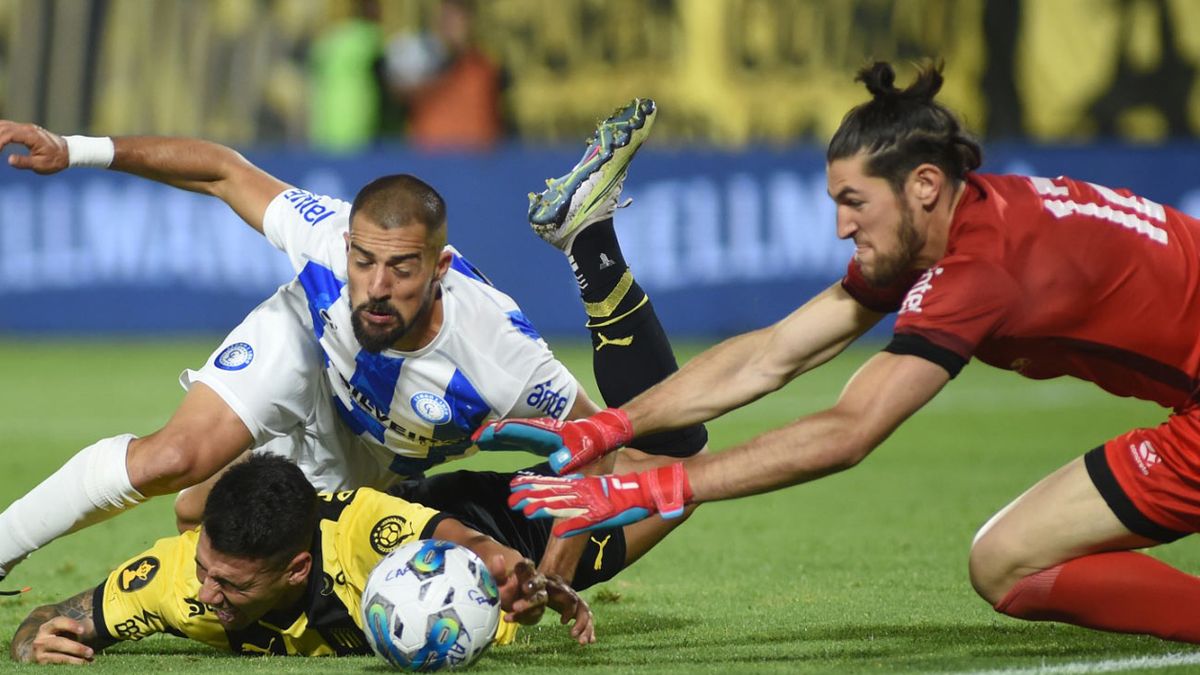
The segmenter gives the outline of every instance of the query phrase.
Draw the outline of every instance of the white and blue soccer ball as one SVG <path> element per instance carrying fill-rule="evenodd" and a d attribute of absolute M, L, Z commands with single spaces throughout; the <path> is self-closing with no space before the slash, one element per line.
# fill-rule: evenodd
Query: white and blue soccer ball
<path fill-rule="evenodd" d="M 397 548 L 382 559 L 369 576 L 362 598 L 363 629 L 374 652 L 399 670 L 430 671 L 466 667 L 484 653 L 494 639 L 500 620 L 499 593 L 495 582 L 482 560 L 468 549 L 447 541 L 423 539 Z"/>

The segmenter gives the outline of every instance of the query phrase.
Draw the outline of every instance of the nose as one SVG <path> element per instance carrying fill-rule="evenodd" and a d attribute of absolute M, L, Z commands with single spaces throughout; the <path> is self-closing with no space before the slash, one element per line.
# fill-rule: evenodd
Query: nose
<path fill-rule="evenodd" d="M 379 264 L 371 273 L 370 280 L 368 286 L 368 294 L 371 299 L 385 299 L 390 297 L 391 288 L 390 277 L 387 267 Z"/>
<path fill-rule="evenodd" d="M 210 578 L 206 578 L 201 584 L 197 596 L 200 601 L 208 605 L 220 605 L 223 601 L 223 597 L 216 583 Z"/>
<path fill-rule="evenodd" d="M 837 212 L 836 233 L 839 239 L 848 239 L 854 236 L 860 228 L 851 214 L 847 213 L 844 209 L 839 208 Z"/>

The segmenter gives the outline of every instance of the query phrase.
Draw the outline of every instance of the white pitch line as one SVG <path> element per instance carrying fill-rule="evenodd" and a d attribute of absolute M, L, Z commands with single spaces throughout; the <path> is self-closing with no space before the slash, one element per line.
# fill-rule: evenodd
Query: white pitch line
<path fill-rule="evenodd" d="M 1153 669 L 1200 664 L 1200 652 L 1124 658 L 1089 662 L 1081 661 L 1035 667 L 978 671 L 971 671 L 965 675 L 1066 675 L 1117 672 L 1134 669 Z"/>

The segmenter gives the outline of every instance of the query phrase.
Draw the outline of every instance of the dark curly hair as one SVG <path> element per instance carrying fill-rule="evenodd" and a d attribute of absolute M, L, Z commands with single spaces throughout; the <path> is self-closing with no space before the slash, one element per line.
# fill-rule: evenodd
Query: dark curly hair
<path fill-rule="evenodd" d="M 317 493 L 298 466 L 285 458 L 267 454 L 253 454 L 248 460 L 232 466 L 215 484 L 206 502 L 202 519 L 202 528 L 206 533 L 213 549 L 223 554 L 243 558 L 268 561 L 272 568 L 282 568 L 298 553 L 308 549 L 312 543 L 317 523 Z"/>
<path fill-rule="evenodd" d="M 982 161 L 982 151 L 978 142 L 964 129 L 953 112 L 933 100 L 943 84 L 942 61 L 922 64 L 916 80 L 904 90 L 895 88 L 895 71 L 889 63 L 877 62 L 859 71 L 855 80 L 863 82 L 874 98 L 849 110 L 832 138 L 827 149 L 827 162 L 850 157 L 864 151 L 867 155 L 866 174 L 886 179 L 898 195 L 909 173 L 919 165 L 927 163 L 937 166 L 957 185 L 965 179 L 967 173 L 978 168 Z"/>

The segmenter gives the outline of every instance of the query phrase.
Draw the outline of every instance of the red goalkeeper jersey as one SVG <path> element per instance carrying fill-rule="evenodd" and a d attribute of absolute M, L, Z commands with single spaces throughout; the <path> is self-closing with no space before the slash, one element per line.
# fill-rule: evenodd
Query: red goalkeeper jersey
<path fill-rule="evenodd" d="M 880 312 L 898 311 L 894 338 L 887 351 L 922 356 L 946 367 L 953 377 L 973 355 L 985 363 L 1037 379 L 1069 375 L 1090 381 L 1116 395 L 1138 397 L 1181 411 L 1196 402 L 1200 365 L 1200 221 L 1131 193 L 1071 179 L 971 174 L 951 223 L 946 255 L 933 266 L 885 289 L 869 286 L 853 261 L 841 284 L 861 303 Z"/>

